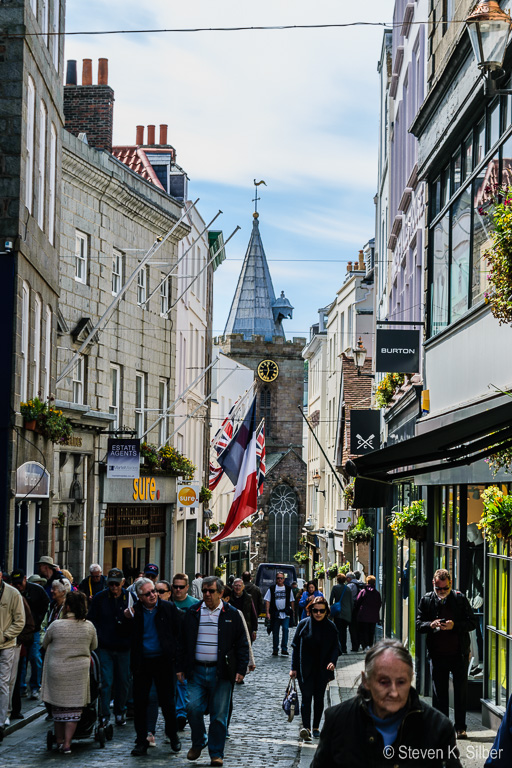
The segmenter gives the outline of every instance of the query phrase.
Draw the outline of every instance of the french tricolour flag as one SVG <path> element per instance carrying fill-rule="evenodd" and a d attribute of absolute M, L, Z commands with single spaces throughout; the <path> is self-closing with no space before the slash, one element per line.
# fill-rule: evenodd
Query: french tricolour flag
<path fill-rule="evenodd" d="M 240 429 L 225 453 L 229 454 L 233 451 L 233 456 L 218 457 L 225 459 L 224 468 L 227 475 L 231 478 L 230 472 L 234 473 L 238 466 L 238 473 L 234 497 L 224 528 L 211 541 L 218 541 L 231 534 L 243 520 L 255 513 L 257 509 L 258 488 L 256 451 L 257 447 L 257 436 L 255 415 L 256 405 L 254 400 Z"/>

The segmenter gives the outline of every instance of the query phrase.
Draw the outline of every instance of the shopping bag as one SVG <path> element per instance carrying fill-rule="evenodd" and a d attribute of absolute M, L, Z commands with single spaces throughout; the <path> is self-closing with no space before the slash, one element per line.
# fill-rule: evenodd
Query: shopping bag
<path fill-rule="evenodd" d="M 283 701 L 282 706 L 283 710 L 287 716 L 289 723 L 293 721 L 295 714 L 297 714 L 299 710 L 299 699 L 297 691 L 296 680 L 291 678 L 289 681 Z"/>

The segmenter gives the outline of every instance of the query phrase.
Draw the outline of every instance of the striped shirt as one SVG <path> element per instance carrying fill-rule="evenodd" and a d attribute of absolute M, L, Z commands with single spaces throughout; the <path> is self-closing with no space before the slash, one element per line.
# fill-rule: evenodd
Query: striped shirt
<path fill-rule="evenodd" d="M 218 624 L 220 615 L 223 605 L 222 600 L 216 608 L 211 612 L 203 602 L 200 613 L 200 620 L 197 638 L 195 657 L 196 661 L 207 662 L 216 662 L 218 654 Z"/>

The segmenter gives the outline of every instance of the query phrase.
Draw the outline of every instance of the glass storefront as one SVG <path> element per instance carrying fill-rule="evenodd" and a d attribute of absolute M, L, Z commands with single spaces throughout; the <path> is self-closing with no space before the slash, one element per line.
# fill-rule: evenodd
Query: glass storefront
<path fill-rule="evenodd" d="M 218 556 L 220 566 L 225 566 L 224 574 L 223 578 L 227 581 L 231 575 L 236 576 L 242 576 L 243 572 L 250 570 L 249 565 L 249 538 L 243 539 L 233 539 L 221 541 L 219 544 Z"/>

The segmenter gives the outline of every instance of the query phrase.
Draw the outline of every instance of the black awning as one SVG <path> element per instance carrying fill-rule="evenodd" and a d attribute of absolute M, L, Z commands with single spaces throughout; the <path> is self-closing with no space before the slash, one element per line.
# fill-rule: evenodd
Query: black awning
<path fill-rule="evenodd" d="M 496 451 L 495 444 L 502 443 L 501 448 L 512 447 L 512 399 L 504 394 L 447 414 L 432 421 L 432 428 L 424 433 L 395 445 L 387 447 L 348 462 L 345 466 L 347 473 L 356 477 L 361 477 L 390 482 L 430 471 L 444 469 L 463 464 L 469 464 L 486 457 Z M 429 424 L 426 420 L 422 428 Z"/>

